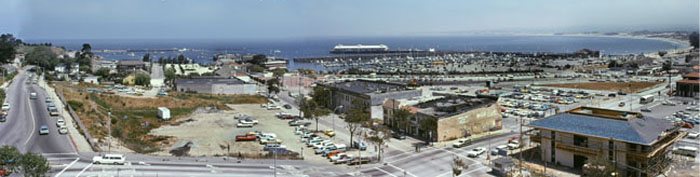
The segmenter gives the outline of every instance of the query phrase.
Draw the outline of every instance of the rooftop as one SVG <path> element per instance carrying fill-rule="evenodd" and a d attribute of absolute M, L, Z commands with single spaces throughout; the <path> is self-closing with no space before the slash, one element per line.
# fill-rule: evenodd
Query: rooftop
<path fill-rule="evenodd" d="M 689 77 L 692 78 L 700 78 L 700 73 L 696 73 L 698 72 L 694 73 L 690 73 L 682 76 L 685 78 Z"/>
<path fill-rule="evenodd" d="M 134 59 L 127 59 L 123 60 L 119 60 L 117 64 L 120 65 L 144 65 L 144 62 L 142 60 Z"/>
<path fill-rule="evenodd" d="M 376 92 L 384 93 L 382 92 L 401 91 L 408 90 L 406 86 L 402 84 L 386 82 L 382 81 L 358 80 L 351 80 L 353 81 L 348 81 L 326 84 L 329 86 L 333 87 L 337 89 L 346 91 L 358 94 L 368 94 Z"/>
<path fill-rule="evenodd" d="M 700 84 L 700 80 L 681 80 L 676 82 L 681 83 L 696 84 Z"/>
<path fill-rule="evenodd" d="M 653 145 L 659 138 L 664 136 L 666 132 L 675 128 L 673 124 L 662 119 L 650 118 L 638 118 L 634 117 L 626 119 L 600 117 L 593 114 L 585 114 L 570 112 L 565 112 L 546 118 L 535 121 L 529 124 L 531 127 L 571 133 L 588 136 L 603 138 L 609 138 L 630 143 L 646 145 Z"/>
<path fill-rule="evenodd" d="M 234 77 L 234 78 L 223 77 L 209 76 L 205 76 L 201 77 L 194 77 L 190 79 L 177 79 L 176 81 L 176 85 L 185 84 L 197 84 L 197 85 L 201 84 L 205 84 L 209 85 L 214 84 L 245 84 L 245 82 L 241 80 Z"/>
<path fill-rule="evenodd" d="M 486 96 L 449 96 L 444 98 L 421 103 L 415 106 L 419 108 L 418 112 L 435 117 L 444 118 L 459 114 L 473 109 L 490 106 L 496 102 L 498 98 Z"/>

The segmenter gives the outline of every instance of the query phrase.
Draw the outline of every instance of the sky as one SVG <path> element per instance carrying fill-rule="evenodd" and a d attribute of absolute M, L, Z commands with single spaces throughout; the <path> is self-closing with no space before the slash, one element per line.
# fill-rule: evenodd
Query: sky
<path fill-rule="evenodd" d="M 209 38 L 274 39 L 349 36 L 409 36 L 454 35 L 493 33 L 542 33 L 599 31 L 606 32 L 618 32 L 642 30 L 698 30 L 700 5 L 698 0 L 485 0 L 476 1 L 464 0 L 182 0 L 0 0 L 0 33 L 11 33 L 23 39 L 205 39 Z"/>

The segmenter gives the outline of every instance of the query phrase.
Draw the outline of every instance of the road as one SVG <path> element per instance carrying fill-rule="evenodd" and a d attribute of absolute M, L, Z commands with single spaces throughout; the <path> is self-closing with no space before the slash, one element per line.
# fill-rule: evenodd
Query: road
<path fill-rule="evenodd" d="M 46 92 L 35 84 L 27 84 L 26 82 L 29 78 L 29 72 L 25 69 L 16 76 L 6 92 L 7 97 L 6 102 L 10 103 L 11 106 L 6 123 L 0 123 L 0 143 L 17 147 L 23 152 L 48 153 L 72 153 L 76 151 L 67 135 L 59 135 L 56 123 L 57 118 L 49 116 L 47 109 L 47 102 L 45 104 Z M 50 132 L 48 135 L 39 135 L 38 130 L 41 125 L 48 125 Z M 36 100 L 31 100 L 28 95 L 32 92 L 36 92 L 38 96 Z"/>

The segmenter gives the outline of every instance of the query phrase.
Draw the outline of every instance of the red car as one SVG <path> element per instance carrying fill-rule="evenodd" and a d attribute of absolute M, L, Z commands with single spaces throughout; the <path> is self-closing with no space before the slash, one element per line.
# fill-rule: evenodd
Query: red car
<path fill-rule="evenodd" d="M 281 119 L 298 119 L 299 117 L 300 116 L 290 115 L 285 115 L 287 116 L 282 116 Z"/>
<path fill-rule="evenodd" d="M 508 140 L 508 143 L 511 143 L 513 141 L 518 140 L 519 136 L 514 136 Z"/>

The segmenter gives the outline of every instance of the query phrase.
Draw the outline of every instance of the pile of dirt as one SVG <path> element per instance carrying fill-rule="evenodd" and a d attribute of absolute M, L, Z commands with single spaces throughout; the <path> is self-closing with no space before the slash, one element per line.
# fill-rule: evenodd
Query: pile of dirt
<path fill-rule="evenodd" d="M 193 144 L 191 141 L 187 143 L 184 146 L 173 149 L 168 152 L 174 156 L 179 157 L 184 156 L 188 156 L 188 154 Z"/>

